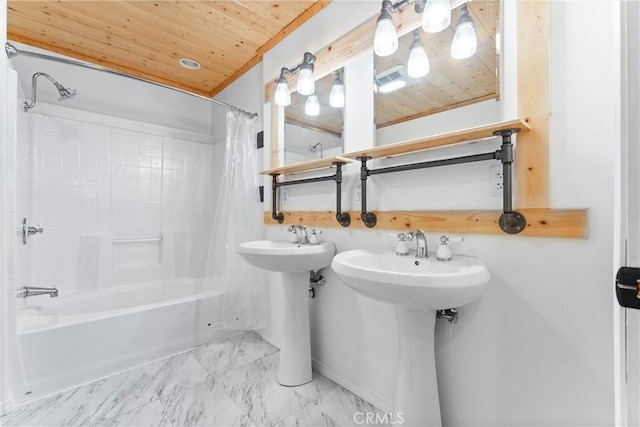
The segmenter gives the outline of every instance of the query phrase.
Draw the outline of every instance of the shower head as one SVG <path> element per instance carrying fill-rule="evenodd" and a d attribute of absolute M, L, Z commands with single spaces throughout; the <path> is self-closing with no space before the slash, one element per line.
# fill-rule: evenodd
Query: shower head
<path fill-rule="evenodd" d="M 57 101 L 64 101 L 72 98 L 77 95 L 77 93 L 75 89 L 70 89 L 63 86 L 57 82 L 53 82 L 58 90 L 60 96 Z"/>
<path fill-rule="evenodd" d="M 75 96 L 77 92 L 73 89 L 70 89 L 63 86 L 50 76 L 48 74 L 41 72 L 33 74 L 32 81 L 31 103 L 25 102 L 24 107 L 25 112 L 34 107 L 36 102 L 37 78 L 41 76 L 45 77 L 54 84 L 58 91 L 60 96 L 57 101 L 63 101 L 71 98 Z"/>

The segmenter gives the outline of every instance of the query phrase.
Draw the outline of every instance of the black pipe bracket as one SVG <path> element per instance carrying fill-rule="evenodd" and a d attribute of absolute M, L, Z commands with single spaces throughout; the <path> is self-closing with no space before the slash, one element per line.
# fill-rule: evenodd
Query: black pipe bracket
<path fill-rule="evenodd" d="M 348 212 L 342 212 L 341 207 L 342 166 L 346 164 L 345 162 L 335 162 L 332 164 L 336 167 L 336 171 L 333 175 L 282 182 L 278 182 L 278 174 L 272 174 L 272 218 L 280 224 L 284 223 L 284 215 L 282 212 L 278 212 L 277 203 L 278 188 L 285 186 L 327 181 L 336 181 L 336 220 L 344 227 L 348 227 L 352 221 Z"/>
<path fill-rule="evenodd" d="M 500 229 L 509 234 L 518 234 L 526 228 L 526 219 L 522 213 L 513 210 L 512 202 L 513 194 L 512 170 L 514 160 L 511 136 L 521 130 L 516 128 L 511 128 L 495 131 L 494 135 L 502 138 L 502 144 L 500 149 L 494 152 L 484 153 L 439 160 L 428 161 L 374 169 L 369 169 L 366 164 L 372 157 L 356 157 L 361 163 L 361 219 L 368 228 L 375 227 L 377 220 L 375 214 L 367 211 L 367 204 L 366 185 L 368 177 L 372 175 L 428 168 L 490 160 L 497 160 L 501 162 L 503 167 L 503 211 L 498 222 Z"/>
<path fill-rule="evenodd" d="M 493 134 L 502 138 L 502 144 L 501 148 L 497 153 L 497 160 L 500 160 L 503 166 L 503 213 L 500 217 L 498 223 L 501 230 L 508 234 L 517 234 L 523 231 L 526 226 L 526 219 L 522 213 L 513 210 L 513 204 L 512 200 L 513 196 L 513 164 L 514 160 L 511 136 L 520 131 L 516 127 L 509 129 L 505 129 L 494 132 Z"/>
<path fill-rule="evenodd" d="M 367 212 L 367 179 L 370 171 L 367 167 L 367 161 L 372 159 L 366 156 L 364 157 L 357 157 L 357 160 L 361 160 L 361 171 L 360 175 L 361 185 L 361 213 L 360 217 L 362 221 L 367 228 L 373 228 L 377 223 L 377 219 L 376 215 L 372 212 Z"/>

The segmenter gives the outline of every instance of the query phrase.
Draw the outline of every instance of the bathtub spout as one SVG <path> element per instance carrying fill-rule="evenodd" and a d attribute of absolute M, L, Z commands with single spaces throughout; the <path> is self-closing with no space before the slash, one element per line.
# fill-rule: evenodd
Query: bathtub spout
<path fill-rule="evenodd" d="M 25 298 L 33 296 L 44 295 L 48 295 L 53 298 L 54 297 L 58 297 L 58 291 L 55 286 L 50 288 L 37 287 L 33 287 L 25 286 L 17 291 L 16 297 L 21 298 Z"/>

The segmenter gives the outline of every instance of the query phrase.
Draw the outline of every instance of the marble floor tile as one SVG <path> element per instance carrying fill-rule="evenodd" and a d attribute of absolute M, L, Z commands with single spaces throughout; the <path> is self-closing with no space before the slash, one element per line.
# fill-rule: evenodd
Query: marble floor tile
<path fill-rule="evenodd" d="M 301 395 L 295 392 L 295 387 L 287 387 L 279 385 L 273 373 L 274 366 L 277 367 L 278 354 L 274 354 L 216 377 L 216 379 L 235 402 L 257 426 L 271 426 L 295 413 L 308 404 L 308 400 Z"/>
<path fill-rule="evenodd" d="M 151 402 L 158 399 L 150 377 L 143 368 L 136 368 L 80 387 L 86 391 L 87 407 L 91 415 L 91 422 L 112 418 L 119 414 L 128 412 L 141 406 L 147 405 Z"/>
<path fill-rule="evenodd" d="M 11 411 L 7 410 L 8 411 L 2 412 L 0 414 L 0 426 L 4 426 L 9 425 L 10 420 L 11 416 Z"/>
<path fill-rule="evenodd" d="M 265 342 L 255 333 L 249 332 L 183 353 L 88 384 L 14 407 L 11 412 L 0 417 L 0 425 L 21 426 L 88 426 L 92 427 L 113 426 L 178 426 L 182 427 L 201 426 L 274 426 L 341 427 L 362 425 L 367 414 L 382 415 L 374 424 L 379 425 L 384 413 L 315 371 L 311 383 L 296 387 L 281 386 L 277 381 L 279 354 L 276 348 Z M 353 417 L 360 413 L 358 421 Z"/>
<path fill-rule="evenodd" d="M 87 400 L 86 388 L 77 387 L 73 389 L 15 406 L 12 411 L 10 420 L 8 425 L 13 426 L 74 426 L 89 425 L 89 420 L 91 414 L 86 404 Z"/>
<path fill-rule="evenodd" d="M 255 332 L 251 331 L 222 340 L 198 347 L 190 353 L 214 376 L 227 372 L 227 371 L 252 362 L 274 353 L 278 352 L 278 349 L 265 341 Z"/>
<path fill-rule="evenodd" d="M 315 404 L 309 404 L 301 410 L 286 418 L 274 426 L 277 427 L 341 427 L 327 415 L 322 412 Z"/>
<path fill-rule="evenodd" d="M 206 381 L 198 384 L 186 390 L 162 398 L 161 400 L 173 425 L 186 427 L 197 426 L 236 426 L 241 427 L 254 426 L 249 419 L 224 390 L 222 386 L 212 377 Z"/>
<path fill-rule="evenodd" d="M 172 423 L 165 410 L 160 400 L 155 400 L 150 403 L 136 408 L 127 412 L 120 413 L 111 418 L 98 420 L 91 423 L 91 427 L 134 427 L 138 426 L 153 427 L 171 427 Z"/>
<path fill-rule="evenodd" d="M 47 425 L 51 426 L 74 425 L 88 425 L 95 420 L 105 419 L 147 404 L 158 398 L 151 384 L 149 377 L 141 367 L 131 370 L 66 391 L 50 396 L 20 405 L 13 409 L 10 425 Z"/>
<path fill-rule="evenodd" d="M 206 369 L 188 352 L 178 354 L 144 366 L 144 368 L 150 377 L 157 393 L 161 397 L 170 395 L 207 380 L 211 377 Z"/>
<path fill-rule="evenodd" d="M 375 424 L 377 427 L 389 425 L 384 422 L 386 414 L 354 394 L 339 386 L 322 397 L 316 403 L 318 409 L 329 417 L 335 422 L 342 427 L 363 425 L 368 424 Z M 369 423 L 365 422 L 368 413 L 377 422 Z M 377 419 L 374 417 L 378 415 Z"/>
<path fill-rule="evenodd" d="M 312 382 L 299 386 L 295 387 L 295 391 L 309 401 L 314 401 L 323 396 L 338 386 L 338 385 L 323 375 L 313 370 L 312 375 Z"/>

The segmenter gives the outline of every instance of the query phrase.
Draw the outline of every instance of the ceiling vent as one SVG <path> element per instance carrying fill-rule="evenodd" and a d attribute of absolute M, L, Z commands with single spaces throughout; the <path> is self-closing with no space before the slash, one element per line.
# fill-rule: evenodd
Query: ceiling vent
<path fill-rule="evenodd" d="M 404 87 L 418 83 L 421 79 L 413 79 L 408 76 L 406 68 L 403 64 L 397 66 L 376 75 L 374 81 L 374 89 L 376 93 L 384 94 L 393 92 Z"/>

